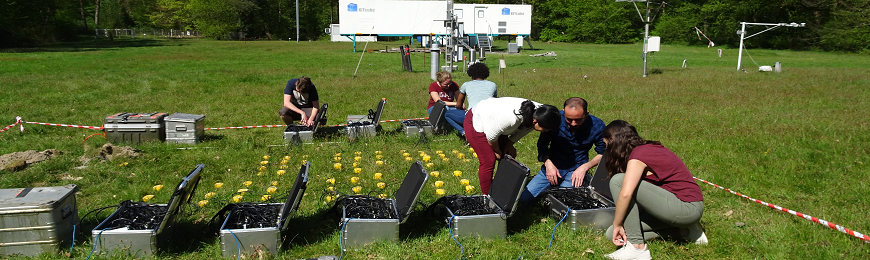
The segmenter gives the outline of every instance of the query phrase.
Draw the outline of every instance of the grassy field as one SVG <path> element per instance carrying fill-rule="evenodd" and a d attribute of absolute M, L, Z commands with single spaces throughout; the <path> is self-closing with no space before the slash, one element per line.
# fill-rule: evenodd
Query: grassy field
<path fill-rule="evenodd" d="M 651 76 L 641 77 L 640 45 L 593 45 L 534 42 L 536 49 L 505 57 L 507 67 L 501 75 L 496 68 L 501 54 L 490 54 L 486 62 L 492 69 L 491 80 L 499 85 L 499 95 L 522 97 L 558 106 L 571 95 L 588 99 L 591 113 L 607 122 L 621 118 L 634 124 L 645 138 L 662 142 L 682 158 L 696 176 L 744 194 L 863 232 L 870 232 L 868 191 L 870 134 L 867 117 L 870 112 L 870 56 L 750 49 L 751 58 L 762 65 L 783 64 L 783 73 L 758 73 L 752 60 L 744 55 L 747 73 L 736 71 L 737 50 L 725 49 L 721 58 L 713 48 L 666 46 L 650 57 Z M 0 133 L 0 154 L 31 150 L 59 149 L 65 154 L 18 172 L 1 172 L 0 188 L 77 185 L 82 189 L 77 196 L 79 215 L 126 200 L 141 201 L 144 195 L 156 195 L 149 203 L 167 203 L 173 186 L 199 162 L 207 165 L 193 202 L 203 200 L 207 192 L 217 193 L 204 208 L 190 204 L 182 219 L 182 232 L 158 258 L 187 259 L 212 259 L 220 257 L 220 243 L 206 223 L 248 181 L 253 182 L 243 200 L 257 203 L 274 180 L 279 183 L 275 201 L 282 200 L 302 159 L 312 162 L 311 179 L 284 248 L 275 258 L 294 259 L 339 254 L 339 222 L 330 211 L 328 186 L 346 194 L 359 185 L 363 193 L 392 195 L 409 167 L 402 150 L 421 161 L 420 151 L 436 159 L 428 170 L 442 173 L 429 179 L 413 214 L 401 227 L 399 243 L 380 243 L 344 253 L 344 259 L 457 259 L 462 249 L 450 237 L 442 219 L 425 214 L 425 208 L 437 199 L 433 182 L 443 180 L 448 194 L 465 194 L 458 180 L 464 177 L 477 187 L 476 161 L 466 146 L 452 135 L 440 135 L 426 145 L 405 137 L 398 123 L 384 123 L 378 137 L 350 143 L 339 133 L 317 137 L 317 143 L 285 149 L 279 128 L 208 130 L 205 142 L 194 146 L 156 143 L 135 145 L 144 156 L 89 164 L 83 169 L 74 169 L 106 142 L 92 130 L 26 124 L 23 134 L 16 129 Z M 204 40 L 123 40 L 105 41 L 0 51 L 0 128 L 13 123 L 16 115 L 25 121 L 100 126 L 104 117 L 119 112 L 177 112 L 206 115 L 206 127 L 282 124 L 277 114 L 285 81 L 306 74 L 318 87 L 322 101 L 330 104 L 328 124 L 340 124 L 348 114 L 363 114 L 383 97 L 388 102 L 382 119 L 425 117 L 426 87 L 429 83 L 428 57 L 418 53 L 411 54 L 415 72 L 402 71 L 398 53 L 365 52 L 355 78 L 353 74 L 363 52 L 352 52 L 350 43 L 308 42 L 224 42 Z M 706 210 L 702 220 L 711 244 L 704 246 L 659 240 L 649 243 L 653 256 L 658 259 L 870 259 L 870 246 L 856 238 L 800 218 L 761 205 L 699 182 L 704 193 Z M 468 259 L 598 259 L 616 249 L 600 230 L 586 229 L 574 232 L 561 225 L 555 230 L 552 248 L 547 248 L 555 223 L 543 208 L 526 207 L 509 219 L 507 240 L 459 238 Z M 518 143 L 519 159 L 537 172 L 535 144 L 538 135 L 534 132 Z M 71 255 L 84 259 L 92 248 L 90 232 L 82 233 Z M 80 230 L 89 230 L 110 214 L 110 209 L 83 219 Z M 283 156 L 290 156 L 288 174 L 276 174 Z M 370 43 L 367 48 L 376 50 L 402 43 Z M 257 173 L 264 155 L 271 156 L 265 172 Z M 554 50 L 558 57 L 531 57 L 527 56 Z M 460 84 L 471 79 L 457 71 L 453 78 Z M 125 258 L 117 254 L 92 256 L 96 259 Z M 66 259 L 56 252 L 39 258 Z M 384 180 L 372 179 L 374 172 L 384 173 Z M 357 155 L 361 174 L 352 170 Z M 442 151 L 450 161 L 441 161 L 436 152 Z M 159 192 L 151 188 L 160 183 L 167 186 Z M 375 187 L 380 180 L 388 185 L 384 190 Z M 362 178 L 358 184 L 349 183 L 353 176 Z M 685 59 L 689 68 L 680 68 Z"/>

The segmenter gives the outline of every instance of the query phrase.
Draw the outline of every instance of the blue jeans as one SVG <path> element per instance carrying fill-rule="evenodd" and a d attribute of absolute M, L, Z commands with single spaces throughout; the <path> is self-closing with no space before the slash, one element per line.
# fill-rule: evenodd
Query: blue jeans
<path fill-rule="evenodd" d="M 538 195 L 552 186 L 548 180 L 547 180 L 545 167 L 542 164 L 540 171 L 528 183 L 520 198 L 520 202 L 530 202 L 538 199 Z M 566 170 L 558 169 L 561 176 L 559 186 L 564 187 L 573 187 L 571 177 L 576 168 L 574 169 Z M 587 173 L 583 181 L 584 186 L 588 185 L 591 181 L 591 176 Z"/>
<path fill-rule="evenodd" d="M 459 134 L 464 136 L 465 134 L 463 126 L 466 111 L 457 109 L 455 107 L 447 106 L 447 110 L 445 114 L 445 118 L 448 124 L 450 125 L 459 132 Z M 432 108 L 431 106 L 427 111 L 427 113 L 431 114 Z"/>

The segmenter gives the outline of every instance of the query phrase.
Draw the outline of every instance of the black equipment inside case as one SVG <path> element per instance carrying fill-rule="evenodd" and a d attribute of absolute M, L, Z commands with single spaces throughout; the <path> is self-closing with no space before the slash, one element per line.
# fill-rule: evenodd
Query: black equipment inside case
<path fill-rule="evenodd" d="M 548 189 L 546 196 L 550 211 L 550 215 L 555 219 L 560 220 L 564 217 L 564 221 L 572 230 L 576 230 L 585 225 L 590 225 L 595 228 L 601 230 L 605 230 L 612 224 L 615 213 L 615 203 L 610 199 L 611 195 L 609 185 L 609 178 L 605 163 L 605 158 L 603 155 L 593 175 L 591 182 L 591 187 L 563 188 L 561 187 Z"/>
<path fill-rule="evenodd" d="M 284 131 L 283 136 L 285 143 L 309 143 L 313 142 L 313 138 L 319 126 L 322 122 L 328 109 L 328 103 L 324 103 L 318 111 L 318 112 L 315 116 L 314 122 L 311 126 L 299 125 L 288 125 Z"/>

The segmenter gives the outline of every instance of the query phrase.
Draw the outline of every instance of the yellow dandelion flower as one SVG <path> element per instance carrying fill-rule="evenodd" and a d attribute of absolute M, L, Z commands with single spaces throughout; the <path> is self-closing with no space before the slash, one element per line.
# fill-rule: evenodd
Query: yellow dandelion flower
<path fill-rule="evenodd" d="M 436 154 L 443 154 L 443 151 L 439 150 L 438 151 L 437 149 Z"/>
<path fill-rule="evenodd" d="M 237 203 L 241 202 L 242 198 L 243 200 L 243 195 L 236 195 L 232 197 L 233 202 Z"/>
<path fill-rule="evenodd" d="M 160 191 L 164 186 L 165 185 L 156 185 L 151 188 L 156 191 Z"/>
<path fill-rule="evenodd" d="M 376 155 L 381 155 L 382 153 L 382 151 L 378 150 L 376 151 L 375 152 Z"/>
<path fill-rule="evenodd" d="M 471 152 L 474 152 L 474 148 L 469 147 L 471 148 L 467 149 Z"/>
<path fill-rule="evenodd" d="M 460 177 L 462 174 L 462 172 L 457 170 L 453 172 L 453 175 L 457 177 Z"/>
<path fill-rule="evenodd" d="M 271 195 L 265 194 L 267 195 L 262 195 L 261 197 L 261 201 L 266 201 L 270 199 L 271 197 Z"/>
<path fill-rule="evenodd" d="M 443 154 L 438 154 L 440 158 L 445 158 L 446 156 L 446 154 L 441 153 Z"/>
<path fill-rule="evenodd" d="M 475 152 L 474 151 L 473 156 L 474 158 L 478 158 L 478 154 Z"/>
<path fill-rule="evenodd" d="M 265 166 L 260 166 L 259 168 L 258 166 L 258 171 L 264 171 L 268 168 Z"/>
<path fill-rule="evenodd" d="M 404 154 L 405 152 L 406 154 L 406 150 L 402 149 L 401 151 L 400 149 L 400 153 Z"/>
<path fill-rule="evenodd" d="M 244 184 L 243 185 L 247 187 L 251 185 L 252 183 L 252 181 L 246 181 L 242 183 Z"/>
<path fill-rule="evenodd" d="M 153 197 L 154 199 L 154 195 L 149 195 L 151 194 L 143 196 L 142 201 L 145 202 L 146 202 L 152 199 Z"/>
<path fill-rule="evenodd" d="M 434 163 L 427 163 L 426 166 L 426 168 L 432 168 L 434 165 Z"/>
<path fill-rule="evenodd" d="M 287 165 L 282 165 L 278 168 L 284 170 L 285 170 L 289 168 Z M 303 159 L 302 164 L 305 164 L 306 161 L 304 160 Z"/>
<path fill-rule="evenodd" d="M 283 160 L 290 160 L 290 156 L 285 156 L 284 155 Z"/>
<path fill-rule="evenodd" d="M 359 179 L 359 177 L 354 176 L 356 177 L 351 177 L 351 179 L 350 179 L 352 183 L 358 183 Z"/>
<path fill-rule="evenodd" d="M 449 158 L 442 158 L 442 161 L 446 162 L 449 161 Z"/>
<path fill-rule="evenodd" d="M 356 186 L 352 188 L 353 192 L 358 194 L 362 191 L 362 187 L 360 186 Z"/>
<path fill-rule="evenodd" d="M 405 157 L 409 157 L 410 155 L 410 154 L 406 152 L 401 154 Z"/>
<path fill-rule="evenodd" d="M 467 179 L 461 179 L 460 182 L 461 185 L 466 186 L 470 184 L 470 181 Z"/>
<path fill-rule="evenodd" d="M 411 161 L 414 159 L 411 157 L 405 157 L 405 161 Z"/>
<path fill-rule="evenodd" d="M 202 200 L 198 202 L 197 201 L 197 205 L 200 207 L 203 207 L 207 205 L 209 201 L 207 200 Z"/>
<path fill-rule="evenodd" d="M 279 182 L 277 181 L 272 181 L 271 184 L 273 186 L 277 186 L 275 187 L 279 186 Z"/>
<path fill-rule="evenodd" d="M 279 170 L 276 172 L 278 176 L 280 176 L 286 173 L 286 171 L 284 170 Z"/>
<path fill-rule="evenodd" d="M 431 157 L 427 155 L 428 156 L 423 156 L 423 160 L 424 162 L 428 162 L 431 161 Z"/>
<path fill-rule="evenodd" d="M 379 173 L 374 173 L 373 178 L 374 179 L 382 179 L 382 173 L 377 172 Z"/>
<path fill-rule="evenodd" d="M 360 156 L 356 156 L 355 158 L 354 156 L 354 161 L 358 161 L 357 162 L 361 160 L 361 157 Z"/>
<path fill-rule="evenodd" d="M 375 162 L 377 166 L 378 165 L 383 165 L 384 163 L 384 161 L 380 160 L 379 160 Z"/>
<path fill-rule="evenodd" d="M 244 195 L 244 193 L 249 191 L 249 189 L 243 188 L 238 190 L 237 189 L 237 193 L 241 193 L 241 195 Z"/>
<path fill-rule="evenodd" d="M 330 186 L 326 188 L 328 189 L 326 190 L 331 191 L 335 191 L 335 187 L 331 186 Z"/>
<path fill-rule="evenodd" d="M 209 199 L 217 194 L 214 192 L 208 192 L 210 193 L 206 193 L 204 197 L 206 198 L 204 199 Z"/>
<path fill-rule="evenodd" d="M 454 154 L 456 154 L 460 152 L 457 150 L 454 150 L 450 151 Z"/>
<path fill-rule="evenodd" d="M 333 156 L 338 157 L 342 156 L 341 155 L 341 153 L 337 153 Z"/>
<path fill-rule="evenodd" d="M 339 162 L 341 161 L 341 157 L 334 157 L 334 161 Z"/>
<path fill-rule="evenodd" d="M 265 160 L 269 160 L 270 156 L 268 155 L 264 155 L 263 158 Z"/>
<path fill-rule="evenodd" d="M 444 196 L 446 193 L 444 189 L 436 189 L 436 194 L 440 196 Z"/>
<path fill-rule="evenodd" d="M 277 187 L 273 186 L 271 186 L 265 191 L 270 194 L 275 194 L 273 193 L 277 192 Z"/>
<path fill-rule="evenodd" d="M 472 193 L 475 189 L 475 187 L 471 185 L 467 185 L 466 187 L 465 185 L 465 189 L 466 193 Z"/>
<path fill-rule="evenodd" d="M 224 185 L 223 183 L 219 182 L 218 182 L 214 184 L 214 187 L 219 189 L 220 188 Z"/>
<path fill-rule="evenodd" d="M 440 173 L 437 171 L 433 171 L 429 173 L 431 174 L 430 175 L 433 177 L 439 177 Z"/>
<path fill-rule="evenodd" d="M 379 160 L 383 158 L 383 156 L 381 155 L 376 155 L 375 158 Z"/>
<path fill-rule="evenodd" d="M 438 188 L 442 187 L 444 184 L 444 182 L 442 181 L 436 181 L 434 184 L 435 187 Z"/>
<path fill-rule="evenodd" d="M 269 163 L 269 161 L 261 161 L 260 164 L 263 165 L 268 165 Z"/>
<path fill-rule="evenodd" d="M 279 163 L 282 165 L 286 165 L 289 161 L 290 160 L 283 160 Z"/>
<path fill-rule="evenodd" d="M 455 156 L 457 156 L 457 158 L 461 159 L 465 159 L 465 154 L 461 153 L 459 153 Z"/>
<path fill-rule="evenodd" d="M 354 168 L 354 173 L 361 173 L 362 169 L 360 168 Z"/>
<path fill-rule="evenodd" d="M 357 151 L 353 153 L 356 155 L 360 155 L 363 153 L 361 151 Z"/>
<path fill-rule="evenodd" d="M 327 183 L 331 184 L 335 184 L 335 180 L 334 178 L 330 178 L 326 180 L 327 182 Z"/>
<path fill-rule="evenodd" d="M 325 199 L 326 202 L 330 202 L 335 198 L 332 196 L 326 196 Z"/>
<path fill-rule="evenodd" d="M 386 199 L 387 198 L 387 194 L 382 194 L 384 193 L 378 195 L 378 197 L 382 199 Z"/>
<path fill-rule="evenodd" d="M 463 159 L 464 162 L 469 162 L 472 160 L 468 159 Z"/>
<path fill-rule="evenodd" d="M 360 163 L 356 162 L 355 161 L 352 165 L 353 167 L 357 167 L 361 165 Z"/>
<path fill-rule="evenodd" d="M 335 163 L 334 166 L 335 169 L 340 170 L 342 169 L 342 164 L 340 163 Z"/>
<path fill-rule="evenodd" d="M 303 155 L 302 158 L 304 159 L 306 159 L 310 156 L 308 155 Z M 286 158 L 290 158 L 288 157 L 290 156 L 286 157 Z"/>
<path fill-rule="evenodd" d="M 386 185 L 384 182 L 378 182 L 377 185 L 378 188 L 383 189 L 387 186 Z"/>

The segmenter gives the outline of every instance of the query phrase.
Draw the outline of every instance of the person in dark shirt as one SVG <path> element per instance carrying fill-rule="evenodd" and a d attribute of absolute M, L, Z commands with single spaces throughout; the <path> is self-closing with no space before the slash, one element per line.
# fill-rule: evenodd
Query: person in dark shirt
<path fill-rule="evenodd" d="M 551 131 L 541 133 L 537 142 L 538 152 L 538 160 L 543 163 L 538 174 L 531 179 L 521 197 L 521 201 L 527 202 L 531 201 L 544 191 L 553 186 L 570 187 L 578 187 L 592 179 L 588 177 L 588 171 L 598 164 L 605 150 L 605 144 L 601 137 L 605 124 L 601 119 L 589 114 L 587 101 L 578 97 L 571 97 L 565 101 L 561 116 L 562 121 L 560 127 Z M 589 151 L 594 144 L 597 155 L 590 160 Z"/>
<path fill-rule="evenodd" d="M 299 120 L 302 125 L 309 126 L 314 125 L 315 116 L 319 109 L 319 98 L 317 90 L 309 77 L 304 76 L 299 78 L 289 80 L 284 90 L 283 101 L 283 107 L 279 110 L 279 114 L 284 123 L 291 126 L 295 120 Z"/>
<path fill-rule="evenodd" d="M 680 228 L 685 239 L 699 245 L 707 244 L 708 240 L 700 223 L 704 209 L 703 196 L 699 187 L 688 168 L 681 159 L 659 142 L 645 140 L 639 136 L 635 127 L 623 120 L 615 120 L 607 125 L 602 136 L 606 143 L 605 162 L 610 178 L 610 190 L 616 204 L 613 225 L 606 231 L 606 237 L 618 246 L 623 246 L 619 250 L 604 256 L 610 259 L 651 259 L 650 253 L 645 241 L 657 237 L 657 231 L 674 228 Z"/>

